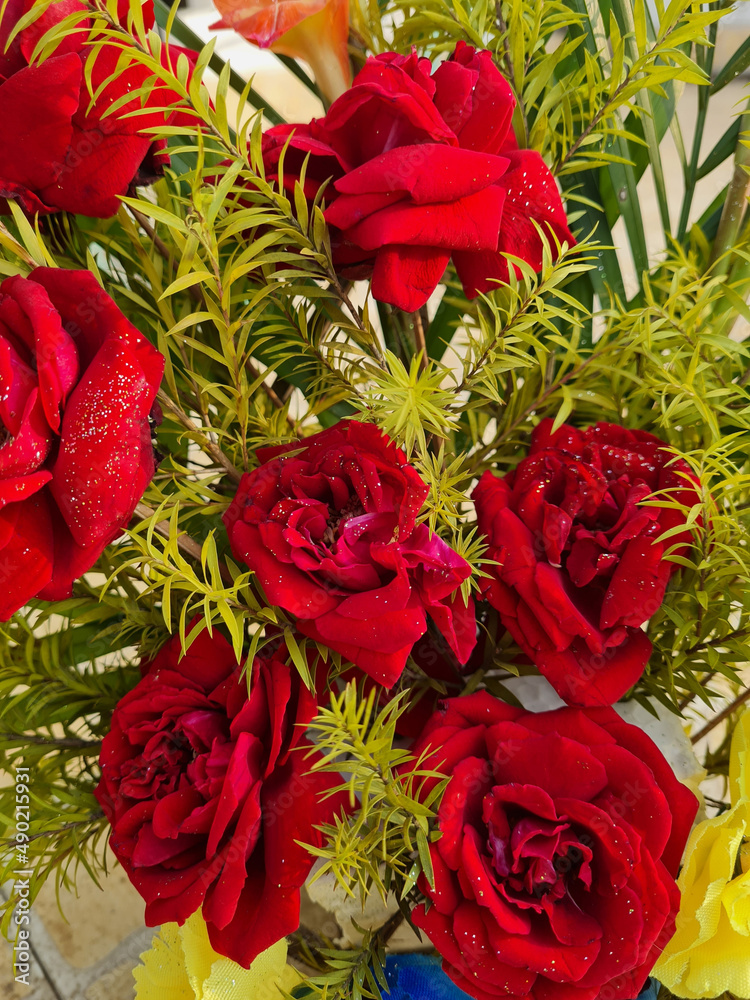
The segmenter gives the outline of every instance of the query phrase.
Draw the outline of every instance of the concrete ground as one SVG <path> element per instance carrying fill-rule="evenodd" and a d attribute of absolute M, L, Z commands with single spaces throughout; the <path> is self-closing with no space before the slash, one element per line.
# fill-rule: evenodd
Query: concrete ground
<path fill-rule="evenodd" d="M 33 906 L 31 933 L 34 955 L 31 988 L 12 982 L 11 948 L 0 938 L 0 1000 L 132 1000 L 134 994 L 131 970 L 150 943 L 153 931 L 143 926 L 143 903 L 120 869 L 114 864 L 104 892 L 94 885 L 83 870 L 79 873 L 77 893 L 62 892 L 61 900 L 64 917 L 58 908 L 53 886 L 47 886 Z M 232 32 L 221 32 L 217 49 L 245 77 L 255 73 L 255 86 L 290 120 L 304 121 L 321 112 L 319 104 L 269 53 L 260 53 Z M 725 89 L 712 105 L 703 151 L 711 149 L 747 96 L 745 80 Z M 741 7 L 720 35 L 720 61 L 736 49 L 750 31 L 750 9 Z M 646 207 L 644 217 L 654 222 L 648 234 L 650 250 L 656 255 L 663 247 L 656 201 L 649 179 L 645 178 L 639 189 Z M 673 144 L 667 140 L 664 147 L 665 167 L 672 211 L 677 212 L 682 190 L 681 174 Z M 216 16 L 208 0 L 196 0 L 184 13 L 192 28 L 208 38 L 208 26 Z M 696 200 L 696 210 L 706 207 L 731 176 L 731 165 L 702 181 Z M 687 145 L 691 140 L 696 105 L 695 88 L 688 88 L 679 107 Z"/>

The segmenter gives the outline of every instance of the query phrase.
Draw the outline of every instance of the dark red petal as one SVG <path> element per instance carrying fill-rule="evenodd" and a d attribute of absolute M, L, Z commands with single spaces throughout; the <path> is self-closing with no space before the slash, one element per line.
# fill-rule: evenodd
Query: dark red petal
<path fill-rule="evenodd" d="M 538 974 L 538 983 L 545 978 L 556 983 L 576 981 L 589 969 L 599 954 L 601 931 L 596 923 L 580 911 L 584 942 L 579 944 L 562 943 L 546 922 L 546 916 L 536 916 L 528 934 L 523 935 L 502 933 L 488 924 L 489 939 L 499 959 L 509 965 L 525 969 Z"/>
<path fill-rule="evenodd" d="M 386 143 L 396 146 L 409 145 L 429 141 L 458 146 L 454 133 L 444 122 L 424 88 L 416 82 L 397 64 L 370 58 L 356 78 L 354 86 L 334 102 L 324 119 L 318 123 L 320 139 L 335 148 L 340 157 L 354 168 L 383 152 Z"/>
<path fill-rule="evenodd" d="M 621 746 L 631 752 L 651 770 L 659 787 L 667 798 L 672 819 L 672 824 L 669 839 L 660 857 L 671 876 L 676 877 L 682 856 L 698 807 L 698 800 L 691 790 L 677 779 L 671 767 L 657 746 L 643 730 L 625 722 L 618 716 L 614 718 L 608 713 L 606 718 L 601 718 L 598 711 L 595 716 L 597 722 L 613 736 Z"/>
<path fill-rule="evenodd" d="M 10 32 L 24 14 L 27 5 L 24 0 L 9 0 L 3 7 L 3 14 L 0 20 L 0 78 L 8 78 L 26 66 L 27 62 L 22 53 L 20 39 L 18 34 L 8 48 L 8 40 Z"/>
<path fill-rule="evenodd" d="M 52 529 L 45 495 L 38 493 L 21 503 L 12 504 L 0 511 L 0 620 L 5 621 L 31 598 L 35 596 L 49 580 L 52 572 Z"/>
<path fill-rule="evenodd" d="M 461 964 L 452 962 L 471 983 L 477 982 L 481 986 L 500 988 L 504 993 L 524 995 L 536 979 L 536 973 L 528 969 L 523 969 L 505 964 L 498 956 L 488 933 L 488 928 L 493 926 L 491 920 L 486 920 L 483 913 L 476 904 L 465 901 L 457 909 L 453 919 L 453 933 L 462 958 Z"/>
<path fill-rule="evenodd" d="M 79 376 L 78 354 L 73 339 L 63 327 L 60 315 L 51 302 L 47 292 L 32 276 L 31 280 L 18 277 L 12 277 L 3 282 L 2 290 L 14 298 L 29 320 L 35 336 L 34 359 L 38 375 L 40 395 L 46 419 L 52 429 L 58 432 L 60 427 L 60 411 Z"/>
<path fill-rule="evenodd" d="M 568 895 L 556 901 L 549 896 L 542 899 L 544 910 L 549 920 L 550 927 L 559 946 L 564 946 L 564 951 L 578 951 L 577 957 L 588 967 L 596 956 L 599 948 L 588 948 L 592 944 L 599 941 L 602 935 L 599 924 Z M 557 971 L 557 975 L 564 979 L 570 978 L 578 979 L 584 970 L 565 974 L 562 969 Z"/>
<path fill-rule="evenodd" d="M 235 854 L 240 853 L 245 859 L 251 853 L 260 835 L 260 819 L 261 764 L 264 752 L 261 742 L 254 734 L 240 733 L 232 749 L 231 757 L 224 777 L 217 810 L 206 846 L 207 855 L 211 856 L 218 853 L 226 834 L 232 832 L 234 841 L 237 831 L 238 818 L 242 813 L 245 822 L 244 839 L 237 838 Z M 248 799 L 255 803 L 253 811 L 254 820 L 251 825 L 246 811 Z"/>
<path fill-rule="evenodd" d="M 501 153 L 510 159 L 510 168 L 498 184 L 505 189 L 507 196 L 497 250 L 522 258 L 538 272 L 542 265 L 542 243 L 534 223 L 538 223 L 551 245 L 551 252 L 555 255 L 555 236 L 560 243 L 566 242 L 570 247 L 576 243 L 568 227 L 566 214 L 554 179 L 539 153 L 529 150 L 511 150 L 504 148 Z"/>
<path fill-rule="evenodd" d="M 84 130 L 75 125 L 64 168 L 55 182 L 42 187 L 40 194 L 42 200 L 66 211 L 107 219 L 116 214 L 121 204 L 119 196 L 126 195 L 140 165 L 149 151 L 152 138 L 136 135 L 108 135 L 99 127 Z"/>
<path fill-rule="evenodd" d="M 435 909 L 442 915 L 450 916 L 455 910 L 463 898 L 455 875 L 446 864 L 436 847 L 431 847 L 430 852 L 431 861 L 433 868 L 434 886 L 430 888 L 425 879 L 420 883 L 420 887 L 433 903 Z"/>
<path fill-rule="evenodd" d="M 260 850 L 258 846 L 261 826 L 261 807 L 259 801 L 260 786 L 256 784 L 243 800 L 236 805 L 238 809 L 230 840 L 220 856 L 222 862 L 220 872 L 208 891 L 203 906 L 203 915 L 208 923 L 220 929 L 226 928 L 235 920 L 238 903 L 246 883 L 248 866 L 259 863 L 252 856 L 254 852 Z M 219 800 L 219 810 L 222 806 L 223 794 Z"/>
<path fill-rule="evenodd" d="M 240 723 L 249 732 L 261 736 L 266 730 L 270 730 L 269 739 L 265 740 L 265 764 L 262 777 L 266 779 L 271 775 L 279 760 L 283 742 L 287 736 L 286 714 L 292 694 L 292 672 L 295 668 L 289 665 L 273 661 L 269 663 L 261 663 L 253 680 L 247 707 L 254 709 L 253 715 L 247 714 L 243 710 L 233 722 L 232 729 L 233 737 Z M 264 714 L 259 717 L 259 709 Z"/>
<path fill-rule="evenodd" d="M 34 389 L 25 401 L 21 415 L 20 426 L 15 436 L 6 441 L 0 449 L 0 475 L 17 480 L 36 472 L 45 461 L 53 444 L 53 435 L 44 414 L 39 390 Z"/>
<path fill-rule="evenodd" d="M 575 983 L 560 983 L 540 976 L 536 982 L 534 990 L 534 1000 L 596 1000 L 601 991 L 601 985 L 592 986 L 584 988 L 580 987 Z"/>
<path fill-rule="evenodd" d="M 647 852 L 643 852 L 640 865 L 634 871 L 632 884 L 639 894 L 643 904 L 644 914 L 644 929 L 640 938 L 640 947 L 638 959 L 638 966 L 644 964 L 655 947 L 657 955 L 662 951 L 671 935 L 673 920 L 679 905 L 679 891 L 661 861 L 656 860 Z"/>
<path fill-rule="evenodd" d="M 46 204 L 35 194 L 22 184 L 4 180 L 0 176 L 0 213 L 5 214 L 9 212 L 7 203 L 14 200 L 27 215 L 31 216 L 36 214 L 45 215 L 56 211 L 55 206 Z"/>
<path fill-rule="evenodd" d="M 387 688 L 391 687 L 401 674 L 413 645 L 426 631 L 426 623 L 423 612 L 419 607 L 385 615 L 366 623 L 339 616 L 335 611 L 316 619 L 298 621 L 298 631 L 338 652 Z M 404 645 L 393 648 L 397 641 L 402 641 L 406 638 Z"/>
<path fill-rule="evenodd" d="M 172 668 L 179 676 L 181 686 L 187 681 L 196 684 L 208 695 L 212 692 L 233 673 L 238 665 L 231 645 L 215 628 L 211 634 L 207 628 L 203 628 L 196 638 L 192 639 L 187 650 L 183 655 L 181 642 L 169 641 L 158 653 L 154 663 L 158 662 L 160 667 Z M 194 619 L 188 624 L 187 633 L 189 638 L 199 621 Z"/>
<path fill-rule="evenodd" d="M 111 539 L 107 538 L 90 545 L 81 545 L 76 543 L 56 504 L 50 497 L 49 506 L 53 529 L 54 544 L 52 548 L 54 553 L 52 578 L 39 592 L 38 597 L 43 600 L 53 601 L 62 600 L 71 596 L 73 581 L 91 568 L 99 557 L 106 545 Z"/>
<path fill-rule="evenodd" d="M 57 268 L 40 267 L 33 270 L 29 278 L 45 287 L 53 305 L 61 315 L 66 332 L 72 337 L 78 351 L 80 366 L 82 372 L 91 364 L 101 346 L 109 339 L 116 339 L 127 346 L 136 358 L 146 380 L 155 394 L 160 385 L 164 367 L 164 358 L 122 313 L 114 301 L 104 290 L 91 272 L 83 270 L 74 271 Z"/>
<path fill-rule="evenodd" d="M 595 805 L 576 798 L 558 800 L 556 805 L 560 815 L 566 814 L 573 825 L 579 828 L 578 833 L 581 842 L 593 850 L 592 866 L 594 875 L 596 891 L 603 894 L 617 894 L 626 884 L 632 873 L 638 848 L 637 835 L 632 831 L 633 844 L 624 826 L 619 826 L 609 813 Z"/>
<path fill-rule="evenodd" d="M 30 188 L 41 189 L 54 182 L 63 167 L 72 134 L 72 117 L 77 109 L 82 70 L 80 58 L 72 53 L 50 57 L 40 65 L 23 68 L 0 84 L 0 119 L 3 123 L 3 142 L 0 148 L 0 180 L 20 183 Z"/>
<path fill-rule="evenodd" d="M 463 125 L 471 116 L 473 105 L 473 91 L 478 79 L 478 72 L 467 68 L 451 58 L 441 63 L 432 76 L 435 86 L 434 103 L 447 125 L 458 135 Z M 481 145 L 477 148 L 485 150 L 485 145 Z"/>
<path fill-rule="evenodd" d="M 407 312 L 415 312 L 425 304 L 441 279 L 450 258 L 450 252 L 421 246 L 386 246 L 378 251 L 373 272 L 372 293 L 376 300 L 389 303 Z"/>
<path fill-rule="evenodd" d="M 613 708 L 601 708 L 595 713 L 591 710 L 583 711 L 577 708 L 559 708 L 551 711 L 529 712 L 522 717 L 522 724 L 535 733 L 560 736 L 575 740 L 592 749 L 600 745 L 613 745 L 617 742 L 609 730 L 609 724 L 622 721 Z"/>
<path fill-rule="evenodd" d="M 174 792 L 158 801 L 152 817 L 152 826 L 154 833 L 158 838 L 165 839 L 173 838 L 184 831 L 182 828 L 185 821 L 196 810 L 205 804 L 203 797 L 199 794 L 195 788 L 185 788 Z"/>
<path fill-rule="evenodd" d="M 664 545 L 654 543 L 654 538 L 644 532 L 626 545 L 613 574 L 602 605 L 600 625 L 605 628 L 621 625 L 638 627 L 654 615 L 661 605 L 669 578 L 675 565 L 663 560 Z"/>
<path fill-rule="evenodd" d="M 499 894 L 493 882 L 492 874 L 489 870 L 489 862 L 483 858 L 479 832 L 472 826 L 467 823 L 461 843 L 461 864 L 458 876 L 470 891 L 477 905 L 487 910 L 492 919 L 485 920 L 489 929 L 496 925 L 499 931 L 498 938 L 509 934 L 523 936 L 532 931 L 531 915 L 526 911 L 511 905 Z M 523 962 L 511 962 L 512 965 L 525 965 Z"/>
<path fill-rule="evenodd" d="M 576 797 L 588 802 L 606 788 L 608 779 L 606 769 L 582 743 L 552 734 L 547 736 L 529 738 L 520 745 L 512 740 L 499 741 L 493 754 L 496 765 L 496 783 L 535 784 L 545 791 L 554 799 L 561 797 Z"/>
<path fill-rule="evenodd" d="M 443 248 L 449 250 L 490 250 L 495 248 L 503 210 L 504 194 L 500 187 L 494 185 L 452 202 L 417 205 L 399 202 L 383 209 L 364 220 L 346 233 L 346 239 L 366 250 L 376 250 L 389 244 L 406 244 L 420 247 Z"/>
<path fill-rule="evenodd" d="M 318 827 L 333 821 L 334 816 L 339 815 L 346 799 L 340 795 L 326 796 L 342 783 L 338 775 L 311 771 L 311 767 L 322 759 L 318 753 L 308 754 L 314 748 L 309 744 L 303 743 L 292 753 L 284 766 L 277 769 L 264 784 L 262 796 L 265 867 L 266 876 L 271 883 L 286 888 L 302 886 L 316 858 L 302 845 L 321 846 L 323 839 Z"/>
<path fill-rule="evenodd" d="M 469 726 L 490 726 L 503 722 L 510 722 L 514 721 L 524 714 L 522 709 L 511 706 L 492 696 L 486 691 L 481 691 L 463 697 L 446 700 L 444 708 L 435 716 L 435 722 L 441 726 L 451 725 L 465 728 Z"/>
<path fill-rule="evenodd" d="M 458 764 L 471 757 L 481 758 L 486 755 L 485 727 L 481 726 L 462 728 L 441 725 L 442 712 L 438 711 L 432 717 L 424 728 L 418 741 L 412 749 L 415 756 L 419 756 L 426 751 L 423 765 L 425 769 L 439 772 L 445 775 L 452 775 Z M 438 779 L 427 778 L 422 786 L 420 778 L 421 794 L 426 796 L 438 784 Z M 480 764 L 479 772 L 487 766 L 485 761 Z"/>
<path fill-rule="evenodd" d="M 208 922 L 209 939 L 215 951 L 248 969 L 256 957 L 299 926 L 300 892 L 298 888 L 284 889 L 273 884 L 265 876 L 261 868 L 253 866 L 249 872 L 232 920 L 221 929 Z"/>
<path fill-rule="evenodd" d="M 38 380 L 30 353 L 25 350 L 25 345 L 13 342 L 12 335 L 5 331 L 5 326 L 0 318 L 0 384 L 3 394 L 0 398 L 0 419 L 6 432 L 12 437 L 18 435 L 22 425 L 24 412 L 30 396 L 38 387 Z M 0 307 L 10 302 L 9 298 L 3 297 L 0 301 Z M 7 286 L 3 282 L 2 289 Z"/>
<path fill-rule="evenodd" d="M 519 806 L 525 811 L 543 819 L 556 822 L 559 818 L 553 800 L 545 790 L 535 784 L 525 785 L 513 784 L 493 787 L 491 798 L 486 800 L 483 806 L 483 818 L 485 823 L 489 821 L 496 803 Z"/>
<path fill-rule="evenodd" d="M 163 83 L 154 81 L 150 69 L 133 62 L 122 66 L 123 51 L 118 46 L 105 46 L 92 57 L 91 86 L 96 98 L 92 106 L 88 87 L 85 81 L 81 86 L 79 109 L 73 119 L 73 132 L 63 169 L 53 183 L 43 188 L 42 198 L 64 210 L 100 217 L 108 217 L 116 213 L 120 205 L 119 196 L 127 194 L 133 184 L 153 181 L 154 170 L 159 175 L 166 154 L 155 155 L 152 136 L 142 134 L 144 129 L 166 123 L 181 116 L 174 113 L 147 109 L 174 104 L 179 96 Z M 137 97 L 119 107 L 115 113 L 104 117 L 108 108 L 128 92 L 138 90 L 148 82 L 145 110 Z M 162 64 L 167 65 L 171 52 L 174 63 L 179 52 L 184 52 L 192 63 L 194 55 L 191 51 L 162 46 Z M 135 111 L 139 113 L 132 117 L 125 117 Z"/>
<path fill-rule="evenodd" d="M 578 982 L 582 986 L 600 986 L 615 979 L 622 970 L 631 970 L 636 964 L 640 948 L 640 938 L 644 929 L 643 903 L 639 894 L 628 884 L 617 892 L 595 891 L 586 894 L 585 909 L 599 924 L 603 932 L 598 958 Z"/>
<path fill-rule="evenodd" d="M 437 604 L 428 605 L 428 611 L 459 663 L 463 665 L 467 663 L 477 643 L 477 627 L 474 600 L 470 597 L 466 604 L 459 590 L 455 591 L 454 595 Z"/>
<path fill-rule="evenodd" d="M 127 522 L 153 475 L 154 461 L 148 417 L 156 392 L 149 385 L 136 357 L 127 345 L 112 338 L 105 343 L 71 394 L 63 419 L 61 446 L 53 471 L 52 492 L 77 544 L 94 545 L 103 540 L 107 543 Z"/>
<path fill-rule="evenodd" d="M 498 544 L 500 540 L 496 536 L 495 530 L 496 518 L 500 511 L 508 508 L 511 489 L 504 479 L 498 476 L 489 469 L 482 476 L 472 492 L 472 500 L 475 504 L 480 531 L 488 536 L 493 544 Z"/>
<path fill-rule="evenodd" d="M 234 557 L 247 563 L 256 575 L 270 603 L 278 605 L 296 616 L 304 618 L 314 618 L 332 611 L 338 606 L 340 598 L 329 592 L 305 573 L 290 565 L 286 565 L 280 570 L 278 555 L 268 550 L 261 541 L 258 527 L 238 520 L 233 524 L 227 524 L 230 509 L 224 519 Z"/>
<path fill-rule="evenodd" d="M 9 504 L 17 503 L 28 498 L 38 491 L 52 479 L 51 474 L 44 469 L 31 474 L 17 478 L 0 479 L 0 508 L 4 507 Z M 4 536 L 0 532 L 0 539 Z"/>
<path fill-rule="evenodd" d="M 606 791 L 597 801 L 597 805 L 609 812 L 618 823 L 623 821 L 635 830 L 641 838 L 643 847 L 655 857 L 660 857 L 669 839 L 672 822 L 670 807 L 664 794 L 655 782 L 653 773 L 650 768 L 627 749 L 616 745 L 591 748 L 593 752 L 604 765 L 608 775 L 608 786 Z"/>
<path fill-rule="evenodd" d="M 451 779 L 444 793 L 438 812 L 438 820 L 441 836 L 437 846 L 437 851 L 452 871 L 460 872 L 462 868 L 464 832 L 467 826 L 481 827 L 482 817 L 482 800 L 493 784 L 492 770 L 486 758 L 466 757 L 453 766 L 452 773 L 434 762 L 446 753 L 454 756 L 459 747 L 466 746 L 467 733 L 461 739 L 457 738 L 443 751 L 436 747 L 436 753 L 424 763 L 427 768 L 451 774 Z"/>
<path fill-rule="evenodd" d="M 208 875 L 209 865 L 204 862 L 196 863 L 186 868 L 166 870 L 160 867 L 140 869 L 135 869 L 124 861 L 116 846 L 116 836 L 114 832 L 110 842 L 134 886 L 146 901 L 145 922 L 147 926 L 157 926 L 165 922 L 177 922 L 182 923 L 201 906 L 211 880 Z"/>
<path fill-rule="evenodd" d="M 535 660 L 540 670 L 553 686 L 557 692 L 568 704 L 595 707 L 614 704 L 641 677 L 652 650 L 652 643 L 646 634 L 639 629 L 628 629 L 627 639 L 619 645 L 607 648 L 601 653 L 592 653 L 582 641 L 572 643 L 570 649 L 560 652 L 550 651 L 536 653 Z"/>
<path fill-rule="evenodd" d="M 353 227 L 365 218 L 395 202 L 404 200 L 409 197 L 405 192 L 399 191 L 359 194 L 346 194 L 338 196 L 325 210 L 325 217 L 329 226 L 345 230 Z M 337 246 L 335 251 L 337 265 L 352 262 L 343 260 L 343 246 Z M 357 256 L 354 260 L 359 261 L 362 251 L 357 248 Z"/>
<path fill-rule="evenodd" d="M 184 866 L 182 862 L 186 854 L 196 847 L 202 852 L 203 838 L 199 836 L 178 834 L 169 838 L 161 838 L 156 835 L 151 824 L 144 824 L 141 828 L 130 860 L 134 868 L 152 868 L 162 865 L 171 869 L 181 870 Z"/>
<path fill-rule="evenodd" d="M 450 202 L 472 195 L 493 185 L 505 172 L 509 163 L 503 157 L 438 144 L 422 144 L 391 149 L 372 159 L 335 182 L 335 189 L 345 195 L 364 195 L 375 192 L 387 192 L 404 191 L 409 193 L 414 204 Z"/>
<path fill-rule="evenodd" d="M 478 51 L 460 41 L 452 57 L 438 67 L 433 76 L 436 86 L 435 102 L 445 120 L 456 131 L 460 147 L 498 153 L 504 148 L 515 148 L 515 140 L 511 126 L 511 121 L 516 102 L 510 85 L 498 70 L 489 51 Z M 460 80 L 458 67 L 472 77 L 472 93 L 467 101 L 465 94 L 465 83 Z"/>
<path fill-rule="evenodd" d="M 458 250 L 453 253 L 453 261 L 464 292 L 469 299 L 475 299 L 479 293 L 487 293 L 497 288 L 499 283 L 508 283 L 508 266 L 506 260 L 499 255 L 495 250 L 480 250 L 476 251 Z"/>

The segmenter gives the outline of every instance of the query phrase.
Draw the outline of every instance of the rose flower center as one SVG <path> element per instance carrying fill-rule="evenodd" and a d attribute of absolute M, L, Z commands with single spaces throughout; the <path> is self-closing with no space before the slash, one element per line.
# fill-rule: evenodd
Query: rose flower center
<path fill-rule="evenodd" d="M 516 814 L 498 812 L 488 825 L 488 837 L 486 845 L 490 864 L 496 875 L 498 888 L 508 901 L 539 910 L 542 898 L 561 899 L 567 894 L 573 881 L 580 881 L 589 889 L 591 882 L 590 862 L 593 852 L 580 841 L 578 835 L 564 818 L 550 820 L 527 814 Z"/>
<path fill-rule="evenodd" d="M 122 778 L 121 793 L 133 799 L 160 798 L 174 790 L 187 766 L 195 757 L 195 752 L 185 734 L 174 730 L 158 732 L 147 742 L 140 755 L 123 763 L 121 770 Z"/>
<path fill-rule="evenodd" d="M 344 524 L 352 518 L 364 515 L 366 512 L 358 496 L 354 495 L 349 500 L 344 506 L 339 509 L 331 509 L 330 514 L 327 520 L 327 526 L 322 537 L 322 542 L 329 546 L 334 544 Z"/>

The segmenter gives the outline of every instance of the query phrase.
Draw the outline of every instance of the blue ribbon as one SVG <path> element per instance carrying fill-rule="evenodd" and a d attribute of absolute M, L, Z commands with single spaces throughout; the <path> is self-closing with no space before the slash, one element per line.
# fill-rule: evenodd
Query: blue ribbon
<path fill-rule="evenodd" d="M 390 994 L 382 993 L 383 1000 L 470 1000 L 467 994 L 458 988 L 441 969 L 441 962 L 439 958 L 420 954 L 394 954 L 387 957 L 385 968 L 385 974 L 390 990 Z"/>
<path fill-rule="evenodd" d="M 656 979 L 649 977 L 646 981 L 642 990 L 637 1000 L 657 1000 L 660 988 L 660 984 Z"/>

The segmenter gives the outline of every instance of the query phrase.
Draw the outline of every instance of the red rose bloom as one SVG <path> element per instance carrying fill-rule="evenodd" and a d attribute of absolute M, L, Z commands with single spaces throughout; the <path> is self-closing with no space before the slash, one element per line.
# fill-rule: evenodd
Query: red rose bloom
<path fill-rule="evenodd" d="M 126 525 L 155 471 L 149 416 L 163 374 L 164 359 L 123 315 L 90 272 L 36 268 L 28 278 L 11 276 L 0 284 L 0 425 L 3 431 L 0 462 L 0 620 L 5 620 L 34 596 L 48 601 L 70 597 L 72 581 L 91 567 L 106 546 Z"/>
<path fill-rule="evenodd" d="M 311 774 L 304 729 L 317 713 L 316 701 L 284 658 L 283 646 L 271 659 L 255 659 L 250 695 L 229 643 L 219 633 L 202 632 L 182 658 L 179 637 L 173 638 L 149 664 L 143 680 L 118 703 L 100 755 L 102 778 L 95 794 L 112 826 L 111 847 L 146 904 L 146 922 L 150 927 L 168 921 L 182 922 L 201 907 L 213 949 L 248 968 L 256 956 L 299 926 L 300 889 L 315 859 L 296 842 L 321 843 L 315 825 L 331 821 L 341 798 L 322 798 L 337 783 L 331 774 Z"/>
<path fill-rule="evenodd" d="M 296 616 L 299 632 L 338 652 L 388 688 L 400 674 L 416 641 L 426 632 L 428 612 L 461 662 L 467 659 L 477 639 L 473 601 L 465 605 L 458 589 L 470 574 L 469 564 L 425 525 L 414 522 L 429 490 L 400 450 L 373 425 L 346 420 L 303 441 L 257 451 L 262 465 L 242 479 L 236 497 L 224 517 L 233 554 L 253 570 L 269 601 Z"/>
<path fill-rule="evenodd" d="M 682 512 L 665 506 L 644 506 L 641 502 L 657 491 L 670 490 L 664 503 L 692 506 L 698 499 L 686 464 L 674 461 L 661 440 L 649 434 L 601 422 L 582 431 L 565 424 L 551 434 L 552 420 L 544 420 L 533 432 L 528 456 L 503 479 L 486 471 L 473 493 L 479 527 L 489 541 L 488 557 L 496 561 L 485 595 L 518 645 L 569 704 L 591 705 L 615 703 L 642 674 L 653 645 L 639 627 L 660 608 L 669 578 L 678 565 L 663 558 L 668 549 L 689 539 L 689 532 L 658 542 L 660 535 L 683 522 Z"/>
<path fill-rule="evenodd" d="M 326 116 L 307 125 L 278 126 L 265 133 L 264 154 L 267 176 L 276 180 L 279 158 L 286 143 L 291 142 L 284 160 L 284 187 L 293 187 L 307 155 L 306 193 L 312 197 L 324 181 L 333 178 L 325 193 L 327 222 L 331 228 L 334 267 L 345 277 L 372 278 L 372 296 L 410 312 L 425 304 L 452 258 L 466 294 L 471 298 L 496 286 L 496 280 L 507 280 L 508 266 L 500 251 L 521 257 L 538 270 L 542 263 L 542 243 L 533 222 L 539 223 L 548 238 L 574 244 L 554 179 L 537 152 L 518 149 L 511 124 L 515 100 L 508 84 L 496 68 L 489 51 L 477 51 L 460 41 L 453 55 L 432 73 L 430 60 L 387 53 L 368 59 L 349 90 L 334 102 Z"/>
<path fill-rule="evenodd" d="M 430 903 L 416 907 L 412 917 L 443 956 L 443 967 L 454 982 L 476 1000 L 521 997 L 537 1000 L 595 1000 L 604 986 L 611 1000 L 636 998 L 653 964 L 673 933 L 679 895 L 674 879 L 697 806 L 695 796 L 677 780 L 664 757 L 643 731 L 622 721 L 610 707 L 584 711 L 568 708 L 535 714 L 506 705 L 485 692 L 451 700 L 431 720 L 413 752 L 418 755 L 431 746 L 436 751 L 420 766 L 437 768 L 450 779 L 438 810 L 439 840 L 429 847 L 435 876 L 433 890 L 421 875 L 420 886 Z"/>
<path fill-rule="evenodd" d="M 0 55 L 0 118 L 3 122 L 4 140 L 0 153 L 0 200 L 15 199 L 28 213 L 63 210 L 99 217 L 113 216 L 120 206 L 118 196 L 134 193 L 135 185 L 151 183 L 160 176 L 169 160 L 165 144 L 142 131 L 163 124 L 178 124 L 180 115 L 156 110 L 150 113 L 126 117 L 143 106 L 138 96 L 119 106 L 115 113 L 104 117 L 110 106 L 154 77 L 151 71 L 136 62 L 118 70 L 122 47 L 104 43 L 93 58 L 85 43 L 89 34 L 87 23 L 65 38 L 53 55 L 37 66 L 28 64 L 38 41 L 47 30 L 67 16 L 84 8 L 78 0 L 63 0 L 50 5 L 42 16 L 15 38 L 8 52 Z M 22 15 L 33 6 L 33 0 L 11 0 L 0 23 L 0 49 L 4 49 L 10 32 Z M 161 108 L 179 101 L 179 96 L 161 83 L 151 84 L 145 107 Z M 193 61 L 196 53 L 165 45 L 162 59 L 176 61 L 182 51 Z M 146 27 L 154 26 L 153 6 L 150 0 L 142 8 Z M 83 69 L 87 58 L 92 58 L 90 92 Z M 122 2 L 121 19 L 124 25 L 129 4 Z M 99 90 L 114 73 L 116 77 Z M 90 108 L 92 92 L 97 97 Z"/>

